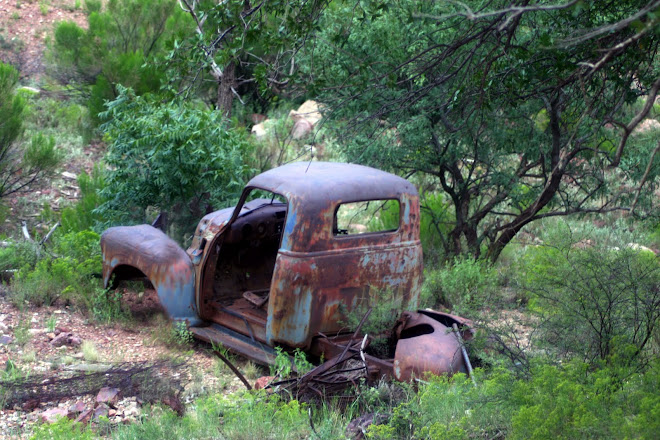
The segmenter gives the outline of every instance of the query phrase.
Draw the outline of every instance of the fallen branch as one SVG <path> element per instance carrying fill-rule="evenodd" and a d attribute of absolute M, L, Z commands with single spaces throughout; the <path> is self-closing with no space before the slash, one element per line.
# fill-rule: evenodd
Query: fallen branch
<path fill-rule="evenodd" d="M 224 362 L 241 381 L 245 385 L 248 390 L 253 390 L 251 385 L 244 376 L 226 357 L 220 353 L 220 351 L 214 348 L 213 353 Z"/>
<path fill-rule="evenodd" d="M 39 243 L 39 244 L 43 246 L 45 242 L 47 242 L 50 238 L 54 231 L 60 226 L 60 222 L 58 221 L 51 229 L 46 235 Z"/>

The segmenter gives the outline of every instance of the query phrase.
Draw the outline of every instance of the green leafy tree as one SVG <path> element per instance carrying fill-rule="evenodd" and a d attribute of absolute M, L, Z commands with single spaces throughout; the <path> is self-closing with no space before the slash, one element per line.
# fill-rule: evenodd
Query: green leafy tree
<path fill-rule="evenodd" d="M 10 65 L 0 63 L 0 198 L 16 193 L 28 191 L 42 179 L 48 175 L 59 163 L 59 156 L 55 147 L 55 142 L 53 138 L 37 134 L 27 140 L 21 139 L 24 131 L 23 121 L 26 114 L 26 99 L 24 95 L 15 92 L 18 79 L 18 71 Z"/>
<path fill-rule="evenodd" d="M 88 103 L 92 120 L 98 125 L 97 113 L 102 112 L 104 101 L 115 99 L 118 93 L 116 84 L 132 88 L 139 94 L 160 90 L 164 77 L 164 70 L 155 59 L 168 51 L 177 35 L 190 25 L 189 18 L 178 8 L 175 0 L 110 0 L 102 10 L 99 5 L 92 7 L 88 17 L 88 29 L 83 29 L 72 21 L 59 22 L 55 29 L 54 39 L 49 55 L 51 62 L 51 74 L 64 84 L 92 85 Z"/>
<path fill-rule="evenodd" d="M 206 0 L 179 0 L 180 8 L 191 16 L 195 24 L 195 29 L 187 38 L 176 45 L 168 60 L 171 67 L 171 77 L 176 85 L 177 91 L 186 93 L 209 80 L 213 80 L 214 86 L 210 94 L 214 105 L 226 115 L 230 117 L 234 98 L 244 103 L 249 98 L 264 106 L 288 85 L 287 77 L 295 71 L 298 52 L 316 25 L 320 14 L 328 4 L 328 0 L 263 1 L 255 3 L 249 1 L 239 2 L 213 2 Z"/>
<path fill-rule="evenodd" d="M 405 0 L 396 2 L 335 2 L 321 22 L 315 45 L 309 45 L 302 82 L 332 110 L 326 115 L 338 122 L 348 159 L 419 176 L 422 187 L 443 192 L 452 209 L 451 216 L 443 215 L 443 245 L 447 255 L 468 254 L 494 259 L 525 225 L 545 217 L 634 209 L 639 214 L 657 214 L 657 199 L 651 196 L 658 189 L 657 132 L 635 133 L 634 129 L 647 117 L 660 88 L 660 68 L 657 58 L 660 5 L 657 1 L 620 1 L 551 3 L 536 1 L 487 1 L 445 2 Z"/>
<path fill-rule="evenodd" d="M 197 220 L 213 206 L 219 207 L 237 199 L 249 172 L 245 159 L 251 148 L 246 135 L 229 128 L 226 120 L 219 111 L 211 111 L 188 104 L 175 102 L 163 103 L 150 96 L 138 96 L 131 90 L 120 87 L 120 96 L 109 104 L 105 116 L 110 121 L 102 126 L 109 144 L 105 160 L 110 169 L 105 180 L 105 186 L 101 193 L 106 200 L 99 209 L 121 221 L 145 221 L 147 207 L 172 211 L 184 225 Z"/>

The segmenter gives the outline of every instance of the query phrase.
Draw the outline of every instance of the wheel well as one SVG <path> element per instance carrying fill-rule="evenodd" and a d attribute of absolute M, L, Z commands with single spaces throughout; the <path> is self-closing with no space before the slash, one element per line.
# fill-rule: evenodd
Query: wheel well
<path fill-rule="evenodd" d="M 110 288 L 113 289 L 119 286 L 121 281 L 132 280 L 148 280 L 148 277 L 139 269 L 133 266 L 127 265 L 119 265 L 115 267 L 111 275 L 111 281 Z"/>

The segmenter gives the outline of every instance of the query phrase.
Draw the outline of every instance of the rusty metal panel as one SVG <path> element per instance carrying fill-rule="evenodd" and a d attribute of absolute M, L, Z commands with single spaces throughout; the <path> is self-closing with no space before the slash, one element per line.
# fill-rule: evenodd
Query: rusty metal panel
<path fill-rule="evenodd" d="M 103 261 L 103 274 L 104 284 L 107 288 L 113 274 L 118 279 L 126 279 L 135 274 L 145 275 L 156 289 L 160 302 L 170 317 L 175 320 L 185 320 L 191 325 L 197 325 L 201 323 L 197 313 L 195 298 L 195 279 L 192 264 L 187 254 L 172 240 L 161 231 L 149 225 L 108 228 L 102 235 L 101 242 Z"/>
<path fill-rule="evenodd" d="M 276 263 L 271 288 L 266 329 L 268 342 L 285 344 L 296 347 L 307 347 L 312 337 L 320 332 L 327 334 L 352 330 L 345 328 L 347 314 L 383 300 L 377 296 L 386 292 L 397 301 L 402 310 L 417 307 L 422 275 L 422 251 L 419 243 L 410 242 L 396 245 L 373 247 L 358 247 L 351 249 L 306 254 L 280 251 Z"/>
<path fill-rule="evenodd" d="M 285 165 L 258 175 L 247 184 L 247 189 L 254 188 L 264 189 L 282 195 L 287 199 L 289 206 L 281 248 L 293 252 L 315 252 L 336 249 L 346 249 L 358 246 L 419 240 L 419 203 L 417 189 L 405 179 L 383 171 L 359 165 L 323 162 L 302 162 Z M 395 233 L 367 234 L 359 237 L 359 244 L 354 237 L 335 237 L 332 233 L 332 222 L 338 205 L 351 202 L 386 199 L 398 199 L 401 206 L 401 229 Z"/>
<path fill-rule="evenodd" d="M 395 331 L 398 340 L 396 346 L 393 366 L 394 376 L 398 381 L 409 381 L 414 378 L 422 378 L 425 373 L 442 374 L 467 373 L 459 342 L 450 325 L 444 325 L 454 321 L 465 323 L 464 319 L 432 311 L 424 311 L 429 313 L 404 312 L 398 323 Z M 465 330 L 463 335 L 467 339 L 471 338 L 471 330 Z"/>

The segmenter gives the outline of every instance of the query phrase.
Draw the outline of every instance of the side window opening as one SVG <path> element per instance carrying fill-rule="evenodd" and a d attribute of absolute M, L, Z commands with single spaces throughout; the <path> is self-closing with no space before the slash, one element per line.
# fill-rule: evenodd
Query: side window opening
<path fill-rule="evenodd" d="M 336 209 L 333 224 L 333 236 L 344 236 L 383 232 L 393 232 L 399 229 L 400 221 L 400 202 L 396 199 L 383 199 L 344 203 L 339 205 Z"/>

